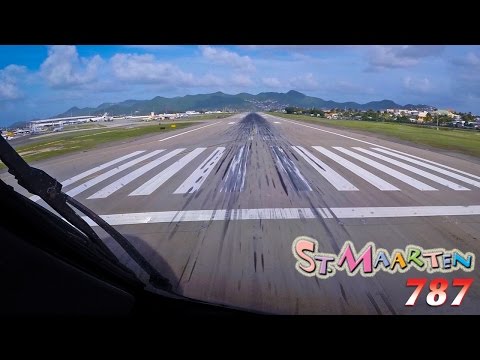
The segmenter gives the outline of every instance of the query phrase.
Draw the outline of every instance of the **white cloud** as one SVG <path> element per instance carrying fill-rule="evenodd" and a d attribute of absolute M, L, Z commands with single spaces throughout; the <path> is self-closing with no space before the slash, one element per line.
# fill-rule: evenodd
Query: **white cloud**
<path fill-rule="evenodd" d="M 96 55 L 89 59 L 79 57 L 77 50 L 75 46 L 68 46 L 60 45 L 49 47 L 48 55 L 47 59 L 43 62 L 40 68 L 40 73 L 51 87 L 64 88 L 73 87 L 90 83 L 95 81 L 97 77 L 97 72 L 99 67 L 103 62 L 100 56 Z"/>
<path fill-rule="evenodd" d="M 298 90 L 314 90 L 318 89 L 319 85 L 317 81 L 312 73 L 309 73 L 301 76 L 293 77 L 289 82 L 290 88 Z"/>
<path fill-rule="evenodd" d="M 470 52 L 462 57 L 453 59 L 451 62 L 452 67 L 450 68 L 451 72 L 453 89 L 452 89 L 458 98 L 462 97 L 466 98 L 470 97 L 478 99 L 480 98 L 480 53 Z"/>
<path fill-rule="evenodd" d="M 13 100 L 22 97 L 22 93 L 18 86 L 18 77 L 26 73 L 26 67 L 17 65 L 11 64 L 0 70 L 0 100 Z"/>
<path fill-rule="evenodd" d="M 445 46 L 441 45 L 404 45 L 395 47 L 396 49 L 397 56 L 401 57 L 418 58 L 416 59 L 427 57 L 439 55 L 445 50 Z"/>
<path fill-rule="evenodd" d="M 374 46 L 368 47 L 369 51 L 369 55 L 368 59 L 370 67 L 369 70 L 379 70 L 387 68 L 404 68 L 413 66 L 418 64 L 422 58 L 439 55 L 443 52 L 445 46 L 429 45 L 403 45 L 385 46 Z"/>
<path fill-rule="evenodd" d="M 466 58 L 466 64 L 477 67 L 480 67 L 480 56 L 474 53 L 469 53 Z"/>
<path fill-rule="evenodd" d="M 242 87 L 246 87 L 251 86 L 254 84 L 252 80 L 249 76 L 242 74 L 234 74 L 231 79 L 232 83 L 232 85 Z"/>
<path fill-rule="evenodd" d="M 234 52 L 227 50 L 223 48 L 208 46 L 199 46 L 203 57 L 213 62 L 220 64 L 232 66 L 232 67 L 246 71 L 254 71 L 255 67 L 252 60 L 249 56 L 242 56 Z"/>
<path fill-rule="evenodd" d="M 480 70 L 480 55 L 473 52 L 470 52 L 461 58 L 456 58 L 452 60 L 452 64 L 458 68 L 458 70 L 469 72 L 472 72 L 471 76 L 472 75 L 477 75 L 479 70 Z"/>
<path fill-rule="evenodd" d="M 111 58 L 110 63 L 112 67 L 113 73 L 118 79 L 123 80 L 137 82 L 170 82 L 172 78 L 176 77 L 179 83 L 189 82 L 193 80 L 193 75 L 181 71 L 177 66 L 167 63 L 158 62 L 153 55 L 147 54 L 143 55 L 131 54 L 116 54 Z"/>
<path fill-rule="evenodd" d="M 153 55 L 149 54 L 140 55 L 136 54 L 116 54 L 110 59 L 110 63 L 113 74 L 117 79 L 134 83 L 144 83 L 157 84 L 161 86 L 183 86 L 187 87 L 200 86 L 218 86 L 222 84 L 222 80 L 210 73 L 200 77 L 196 77 L 191 73 L 184 72 L 178 66 L 168 63 L 158 61 Z"/>
<path fill-rule="evenodd" d="M 414 92 L 425 93 L 429 92 L 432 88 L 430 80 L 427 78 L 413 78 L 409 76 L 408 76 L 404 78 L 403 83 L 405 89 L 409 90 Z"/>
<path fill-rule="evenodd" d="M 262 78 L 262 83 L 267 86 L 273 88 L 280 88 L 282 85 L 279 79 L 275 77 L 264 77 L 266 78 Z"/>

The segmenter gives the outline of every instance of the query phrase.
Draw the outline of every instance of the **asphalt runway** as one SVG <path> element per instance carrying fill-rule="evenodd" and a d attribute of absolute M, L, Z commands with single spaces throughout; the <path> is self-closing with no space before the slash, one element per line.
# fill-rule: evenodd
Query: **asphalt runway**
<path fill-rule="evenodd" d="M 61 181 L 66 192 L 102 216 L 128 238 L 151 263 L 170 279 L 176 292 L 201 300 L 279 314 L 480 314 L 480 285 L 477 271 L 429 274 L 415 269 L 402 273 L 379 272 L 372 277 L 350 276 L 343 270 L 326 279 L 302 276 L 295 268 L 296 260 L 291 249 L 294 239 L 303 235 L 318 240 L 320 252 L 337 254 L 347 240 L 351 240 L 358 252 L 369 241 L 391 252 L 411 244 L 428 249 L 445 248 L 480 254 L 480 160 L 454 156 L 377 138 L 262 114 L 238 114 L 231 117 L 202 123 L 185 129 L 143 139 L 137 139 L 44 161 L 36 165 Z M 414 289 L 406 286 L 407 278 L 431 278 L 444 277 L 450 281 L 446 303 L 441 306 L 429 306 L 425 300 L 428 290 L 423 290 L 415 306 L 404 306 Z M 449 306 L 459 289 L 450 286 L 452 278 L 475 278 L 461 306 Z M 98 231 L 108 245 L 141 277 L 145 276 L 132 260 L 102 232 Z M 2 173 L 1 178 L 9 184 L 16 184 L 10 175 Z"/>

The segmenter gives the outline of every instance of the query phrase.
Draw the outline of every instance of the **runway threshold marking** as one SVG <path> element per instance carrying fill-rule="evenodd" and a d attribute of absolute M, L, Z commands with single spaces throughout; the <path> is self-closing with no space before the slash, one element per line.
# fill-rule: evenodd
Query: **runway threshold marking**
<path fill-rule="evenodd" d="M 267 220 L 283 220 L 314 219 L 318 217 L 325 219 L 331 219 L 335 217 L 339 219 L 391 218 L 425 217 L 444 216 L 465 216 L 480 215 L 480 205 L 472 205 L 468 206 L 416 206 L 394 207 L 354 207 L 332 208 L 270 208 L 248 209 L 233 209 L 172 211 L 130 213 L 102 215 L 100 216 L 111 225 L 123 225 L 190 222 L 206 221 Z M 96 225 L 93 221 L 86 217 L 82 218 L 91 225 Z"/>
<path fill-rule="evenodd" d="M 301 124 L 297 122 L 284 119 L 279 119 L 282 121 L 305 127 L 319 131 L 331 134 L 356 141 L 370 145 L 380 148 L 386 149 L 395 152 L 417 159 L 436 165 L 441 166 L 450 170 L 453 170 L 459 173 L 478 179 L 480 179 L 480 176 L 479 176 L 466 172 L 444 165 L 440 163 L 425 159 L 417 156 L 411 155 L 407 153 L 392 149 L 388 147 L 380 145 L 367 141 L 359 139 L 346 135 L 323 129 L 317 127 L 311 126 L 305 124 Z"/>
<path fill-rule="evenodd" d="M 428 169 L 433 170 L 440 173 L 451 177 L 477 187 L 480 187 L 480 182 L 470 179 L 466 177 L 441 168 L 427 163 L 423 161 L 413 159 L 382 148 L 373 148 L 373 150 L 404 160 L 405 160 L 414 164 L 422 166 Z"/>
<path fill-rule="evenodd" d="M 361 155 L 342 147 L 332 147 L 339 151 L 371 166 L 376 169 L 385 173 L 421 191 L 438 191 L 429 185 L 422 182 L 400 172 L 390 167 L 384 165 L 378 162 Z"/>
<path fill-rule="evenodd" d="M 136 151 L 118 158 L 103 164 L 90 169 L 63 181 L 61 183 L 64 187 L 69 185 L 86 177 L 106 168 L 140 154 L 146 152 L 143 150 L 141 151 Z M 39 201 L 41 199 L 38 195 L 34 195 L 29 199 L 35 202 Z"/>
<path fill-rule="evenodd" d="M 460 185 L 443 178 L 407 164 L 371 151 L 358 147 L 352 147 L 356 150 L 372 156 L 404 169 L 412 172 L 420 176 L 424 177 L 440 184 L 457 191 L 467 191 L 471 190 Z"/>
<path fill-rule="evenodd" d="M 247 145 L 243 145 L 235 155 L 233 159 L 227 169 L 227 172 L 223 180 L 222 188 L 220 188 L 220 192 L 240 192 L 244 190 L 246 175 L 247 167 L 246 169 L 247 162 L 249 155 L 249 148 Z"/>
<path fill-rule="evenodd" d="M 213 152 L 210 157 L 207 158 L 175 191 L 174 194 L 179 194 L 190 193 L 194 192 L 199 189 L 208 176 L 222 156 L 225 150 L 225 147 L 217 147 Z"/>
<path fill-rule="evenodd" d="M 300 146 L 292 146 L 296 153 L 298 154 L 310 165 L 339 191 L 358 191 L 359 189 L 331 168 L 326 164 L 316 157 L 306 149 Z"/>
<path fill-rule="evenodd" d="M 397 150 L 393 149 L 389 149 L 391 151 L 394 152 L 416 159 L 421 160 L 428 163 L 442 167 L 447 169 L 452 170 L 458 173 L 469 176 L 473 178 L 478 179 L 480 180 L 480 176 L 474 175 L 470 173 L 442 164 L 437 162 L 426 159 L 413 155 Z M 386 146 L 385 149 L 388 149 Z"/>
<path fill-rule="evenodd" d="M 125 170 L 160 153 L 165 150 L 161 149 L 160 150 L 156 150 L 149 153 L 138 158 L 132 160 L 122 165 L 112 169 L 94 178 L 87 181 L 68 191 L 66 194 L 72 197 L 77 195 L 97 184 Z"/>
<path fill-rule="evenodd" d="M 330 151 L 323 147 L 319 146 L 313 146 L 313 148 L 321 153 L 344 167 L 382 191 L 400 191 L 400 189 L 382 179 L 370 172 L 342 157 Z"/>
<path fill-rule="evenodd" d="M 165 162 L 185 150 L 185 148 L 180 148 L 172 151 L 167 154 L 162 156 L 126 175 L 88 197 L 88 199 L 105 198 L 112 194 L 123 187 L 152 169 Z"/>
<path fill-rule="evenodd" d="M 164 183 L 178 172 L 205 150 L 207 148 L 197 148 L 192 151 L 168 167 L 156 175 L 145 183 L 129 194 L 129 196 L 150 195 Z"/>
<path fill-rule="evenodd" d="M 295 164 L 280 146 L 272 146 L 271 149 L 275 157 L 277 166 L 291 181 L 291 183 L 297 191 L 312 191 L 312 189 L 308 182 L 302 174 Z"/>

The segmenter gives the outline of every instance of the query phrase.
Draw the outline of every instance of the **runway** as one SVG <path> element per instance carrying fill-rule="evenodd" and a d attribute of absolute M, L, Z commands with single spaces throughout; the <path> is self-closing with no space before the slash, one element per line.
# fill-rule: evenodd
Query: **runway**
<path fill-rule="evenodd" d="M 128 238 L 151 263 L 170 279 L 176 292 L 200 300 L 280 314 L 480 314 L 480 287 L 477 271 L 431 274 L 415 270 L 394 274 L 380 272 L 373 277 L 349 276 L 343 271 L 328 279 L 302 276 L 295 268 L 296 260 L 292 253 L 292 241 L 302 234 L 318 240 L 322 253 L 337 253 L 346 241 L 352 241 L 358 252 L 368 241 L 390 251 L 412 244 L 428 249 L 445 248 L 480 254 L 480 161 L 452 156 L 370 136 L 285 119 L 265 114 L 240 114 L 161 135 L 136 140 L 47 160 L 37 165 L 63 183 L 63 190 L 102 216 Z M 405 285 L 408 277 L 444 278 L 448 279 L 470 277 L 475 279 L 461 306 L 453 307 L 449 305 L 459 290 L 449 287 L 447 304 L 436 308 L 425 303 L 426 289 L 414 308 L 404 305 L 414 289 Z M 143 277 L 143 273 L 130 258 L 102 232 L 98 232 L 125 263 Z M 2 174 L 1 179 L 19 189 L 11 175 Z"/>

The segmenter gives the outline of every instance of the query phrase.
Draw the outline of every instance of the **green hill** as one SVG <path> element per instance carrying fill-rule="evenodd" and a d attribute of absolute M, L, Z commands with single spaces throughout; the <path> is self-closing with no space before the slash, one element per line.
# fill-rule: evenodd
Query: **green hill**
<path fill-rule="evenodd" d="M 168 98 L 159 96 L 149 100 L 128 100 L 118 103 L 104 103 L 95 108 L 83 108 L 73 107 L 56 117 L 91 115 L 100 115 L 107 111 L 111 116 L 120 115 L 146 115 L 151 112 L 160 113 L 183 112 L 191 110 L 196 111 L 226 110 L 233 111 L 263 111 L 271 109 L 282 109 L 288 106 L 293 106 L 307 108 L 313 107 L 322 109 L 341 108 L 349 108 L 361 110 L 383 110 L 389 108 L 406 108 L 390 100 L 373 101 L 365 104 L 361 104 L 354 102 L 337 102 L 309 96 L 294 90 L 290 90 L 286 93 L 270 92 L 265 92 L 255 95 L 244 93 L 233 95 L 217 92 L 209 94 L 188 95 L 181 97 Z"/>

